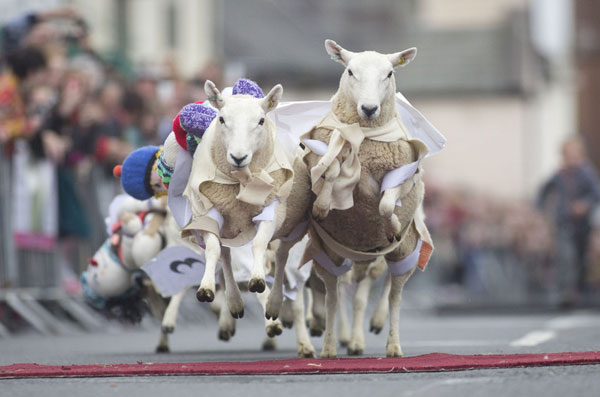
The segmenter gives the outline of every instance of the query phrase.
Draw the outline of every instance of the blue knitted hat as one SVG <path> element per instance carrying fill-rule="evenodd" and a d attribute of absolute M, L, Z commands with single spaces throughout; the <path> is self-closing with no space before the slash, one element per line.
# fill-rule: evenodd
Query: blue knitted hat
<path fill-rule="evenodd" d="M 123 163 L 121 171 L 121 184 L 126 193 L 139 200 L 145 200 L 151 198 L 154 194 L 150 182 L 151 175 L 153 164 L 156 159 L 156 155 L 160 148 L 156 146 L 145 146 L 134 151 L 127 157 Z"/>

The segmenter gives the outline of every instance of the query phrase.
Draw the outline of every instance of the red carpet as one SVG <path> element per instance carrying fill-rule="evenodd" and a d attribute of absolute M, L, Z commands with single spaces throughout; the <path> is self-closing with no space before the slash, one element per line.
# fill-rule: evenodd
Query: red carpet
<path fill-rule="evenodd" d="M 63 377 L 92 377 L 154 375 L 210 375 L 295 374 L 316 374 L 406 372 L 452 371 L 476 369 L 544 366 L 600 364 L 600 352 L 591 352 L 535 354 L 486 355 L 457 355 L 434 353 L 420 356 L 401 358 L 353 358 L 331 359 L 297 359 L 243 362 L 158 363 L 118 364 L 75 365 L 60 365 L 16 364 L 8 366 L 0 366 L 0 378 Z"/>

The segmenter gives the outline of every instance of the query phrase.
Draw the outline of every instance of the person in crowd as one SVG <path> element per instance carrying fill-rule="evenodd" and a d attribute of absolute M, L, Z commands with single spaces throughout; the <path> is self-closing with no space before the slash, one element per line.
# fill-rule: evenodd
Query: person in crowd
<path fill-rule="evenodd" d="M 46 59 L 43 53 L 34 47 L 26 47 L 13 51 L 6 59 L 6 63 L 0 75 L 0 144 L 19 137 L 28 137 L 40 125 L 40 120 L 36 118 L 28 119 L 27 114 L 26 103 L 28 96 L 39 83 L 43 80 L 46 69 Z"/>
<path fill-rule="evenodd" d="M 551 218 L 555 226 L 559 257 L 557 263 L 559 267 L 556 272 L 562 305 L 569 306 L 578 302 L 585 290 L 586 270 L 586 256 L 590 233 L 591 210 L 600 202 L 600 182 L 597 174 L 588 160 L 581 140 L 577 136 L 567 140 L 562 146 L 562 164 L 556 173 L 544 184 L 540 190 L 537 202 L 539 208 Z"/>

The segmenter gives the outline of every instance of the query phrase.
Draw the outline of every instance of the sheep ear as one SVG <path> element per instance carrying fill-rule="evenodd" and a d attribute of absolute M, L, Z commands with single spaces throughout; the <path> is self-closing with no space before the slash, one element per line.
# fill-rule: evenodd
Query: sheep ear
<path fill-rule="evenodd" d="M 224 100 L 220 92 L 212 81 L 206 80 L 204 88 L 207 99 L 213 107 L 217 109 L 221 109 L 224 104 Z"/>
<path fill-rule="evenodd" d="M 325 41 L 325 47 L 328 54 L 330 55 L 331 59 L 342 64 L 346 66 L 351 59 L 354 53 L 343 48 L 338 44 L 334 41 L 329 39 Z"/>
<path fill-rule="evenodd" d="M 272 88 L 269 92 L 263 99 L 261 105 L 265 112 L 268 112 L 275 109 L 278 105 L 283 93 L 283 88 L 281 84 L 278 84 Z"/>
<path fill-rule="evenodd" d="M 387 54 L 388 58 L 394 67 L 399 67 L 397 66 L 404 67 L 409 63 L 415 58 L 417 53 L 417 48 L 413 47 L 397 53 L 391 54 Z"/>

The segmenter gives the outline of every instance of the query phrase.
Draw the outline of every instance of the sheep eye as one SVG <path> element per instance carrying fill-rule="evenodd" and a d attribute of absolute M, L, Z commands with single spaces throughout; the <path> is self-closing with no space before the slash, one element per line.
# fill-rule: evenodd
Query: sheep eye
<path fill-rule="evenodd" d="M 221 116 L 220 118 L 219 116 L 219 121 L 221 124 L 225 124 L 224 118 Z"/>
<path fill-rule="evenodd" d="M 354 74 L 353 73 L 349 68 L 348 70 L 348 74 L 349 76 L 353 76 Z"/>
<path fill-rule="evenodd" d="M 263 118 L 260 119 L 258 124 L 261 126 L 264 124 L 265 119 Z"/>
<path fill-rule="evenodd" d="M 393 76 L 393 71 L 390 71 L 387 76 L 387 78 L 391 78 L 392 74 Z"/>

